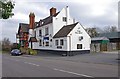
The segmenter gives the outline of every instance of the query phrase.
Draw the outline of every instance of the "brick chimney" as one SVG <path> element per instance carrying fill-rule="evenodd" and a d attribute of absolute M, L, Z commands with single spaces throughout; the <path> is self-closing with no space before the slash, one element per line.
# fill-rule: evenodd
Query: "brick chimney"
<path fill-rule="evenodd" d="M 54 15 L 55 13 L 56 15 L 56 8 L 52 7 L 50 10 L 50 16 Z"/>
<path fill-rule="evenodd" d="M 34 29 L 35 25 L 35 17 L 34 13 L 31 12 L 29 15 L 29 29 Z"/>

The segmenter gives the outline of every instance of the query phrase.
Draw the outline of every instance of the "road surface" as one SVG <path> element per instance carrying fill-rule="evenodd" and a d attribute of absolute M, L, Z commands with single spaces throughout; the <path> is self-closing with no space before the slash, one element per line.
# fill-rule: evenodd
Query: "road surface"
<path fill-rule="evenodd" d="M 118 77 L 118 65 L 116 64 L 111 64 L 97 63 L 77 61 L 72 61 L 72 59 L 72 58 L 75 59 L 75 57 L 68 57 L 68 59 L 71 59 L 71 60 L 67 61 L 67 57 L 50 57 L 33 56 L 26 55 L 18 56 L 11 56 L 8 54 L 3 54 L 2 57 L 2 77 L 88 77 L 92 78 L 97 77 Z M 79 58 L 79 56 L 75 56 L 78 58 Z M 117 61 L 116 59 L 115 61 Z"/>

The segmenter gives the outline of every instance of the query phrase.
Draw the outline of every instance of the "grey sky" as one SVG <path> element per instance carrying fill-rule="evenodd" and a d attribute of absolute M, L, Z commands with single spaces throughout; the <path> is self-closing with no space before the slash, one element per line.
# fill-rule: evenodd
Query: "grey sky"
<path fill-rule="evenodd" d="M 6 37 L 10 38 L 10 41 L 15 42 L 16 42 L 15 35 L 16 31 L 17 33 L 19 23 L 29 23 L 29 14 L 30 12 L 34 12 L 35 14 L 35 20 L 36 22 L 48 16 L 49 16 L 49 9 L 52 7 L 56 7 L 57 9 L 57 11 L 59 11 L 66 6 L 69 6 L 70 12 L 71 17 L 75 18 L 78 21 L 84 26 L 87 27 L 92 27 L 96 26 L 101 28 L 105 28 L 103 27 L 111 25 L 114 26 L 118 26 L 118 1 L 120 0 L 71 0 L 71 2 L 68 0 L 64 1 L 60 0 L 57 0 L 57 2 L 52 1 L 48 0 L 43 2 L 44 1 L 36 0 L 24 0 L 18 1 L 20 0 L 15 0 L 15 7 L 13 11 L 15 15 L 11 18 L 7 20 L 0 20 L 1 24 L 2 23 L 0 27 L 2 28 L 2 38 Z M 0 33 L 1 35 L 1 30 Z"/>

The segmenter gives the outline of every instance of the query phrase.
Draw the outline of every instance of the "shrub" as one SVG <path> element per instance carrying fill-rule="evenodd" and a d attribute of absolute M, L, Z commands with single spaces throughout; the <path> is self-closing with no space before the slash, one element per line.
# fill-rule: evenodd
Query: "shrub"
<path fill-rule="evenodd" d="M 20 51 L 24 54 L 26 53 L 26 49 L 24 47 L 20 47 Z"/>
<path fill-rule="evenodd" d="M 37 51 L 32 49 L 29 49 L 30 56 L 31 55 L 36 55 L 37 53 Z"/>
<path fill-rule="evenodd" d="M 21 47 L 20 49 L 22 53 L 26 54 L 35 55 L 37 54 L 37 51 L 32 49 L 28 48 Z"/>

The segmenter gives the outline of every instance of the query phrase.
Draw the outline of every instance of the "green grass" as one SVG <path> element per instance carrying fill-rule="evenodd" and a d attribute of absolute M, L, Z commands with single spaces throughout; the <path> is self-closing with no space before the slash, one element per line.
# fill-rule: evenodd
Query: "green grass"
<path fill-rule="evenodd" d="M 0 53 L 9 53 L 11 51 L 4 51 L 0 50 Z"/>

